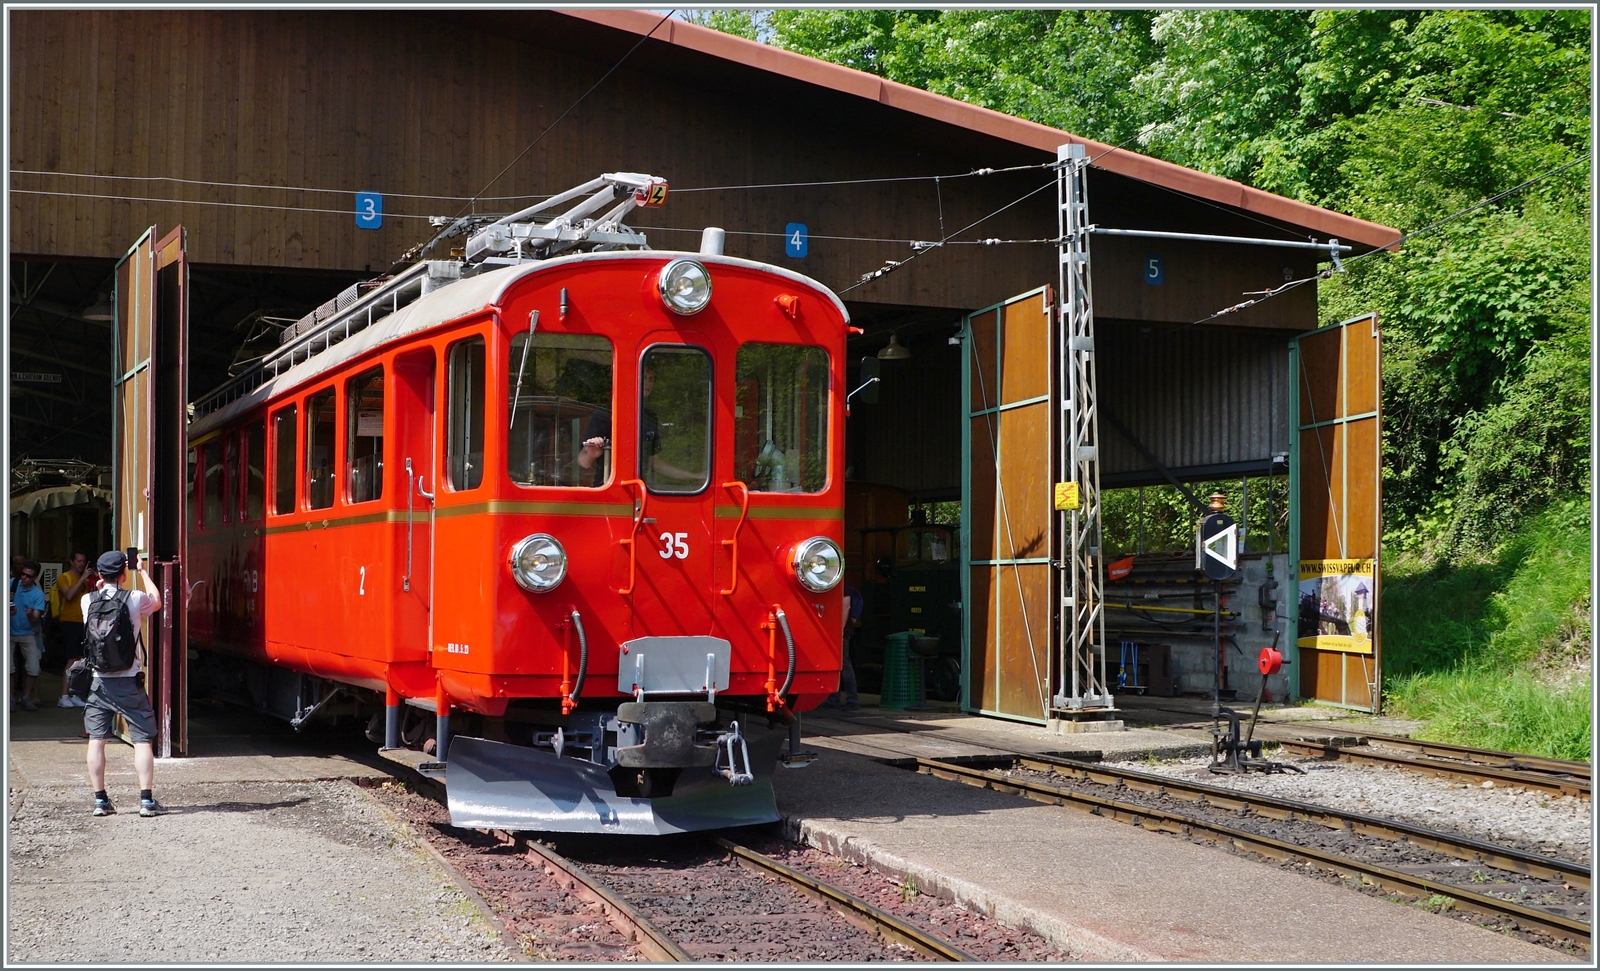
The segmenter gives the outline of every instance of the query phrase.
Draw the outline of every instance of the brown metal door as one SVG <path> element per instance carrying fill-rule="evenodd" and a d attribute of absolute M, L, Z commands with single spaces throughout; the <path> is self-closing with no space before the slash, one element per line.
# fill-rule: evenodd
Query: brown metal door
<path fill-rule="evenodd" d="M 1292 394 L 1291 401 L 1291 556 L 1297 579 L 1295 625 L 1302 696 L 1366 711 L 1377 711 L 1381 703 L 1380 586 L 1381 488 L 1381 366 L 1380 337 L 1376 315 L 1368 315 L 1303 335 L 1291 343 Z"/>
<path fill-rule="evenodd" d="M 161 593 L 164 609 L 141 631 L 146 649 L 146 682 L 157 716 L 156 755 L 166 757 L 187 753 L 186 694 L 186 656 L 183 507 L 185 464 L 186 357 L 188 273 L 184 252 L 185 230 L 179 226 L 158 241 L 154 225 L 133 246 L 116 268 L 115 320 L 113 331 L 113 527 L 117 549 L 136 548 Z"/>
<path fill-rule="evenodd" d="M 964 521 L 968 532 L 964 561 L 967 642 L 965 656 L 967 710 L 1042 722 L 1048 717 L 1051 644 L 1054 616 L 1051 604 L 1053 536 L 1052 453 L 1053 431 L 1049 407 L 1051 360 L 1048 288 L 1041 288 L 966 318 L 967 453 Z"/>

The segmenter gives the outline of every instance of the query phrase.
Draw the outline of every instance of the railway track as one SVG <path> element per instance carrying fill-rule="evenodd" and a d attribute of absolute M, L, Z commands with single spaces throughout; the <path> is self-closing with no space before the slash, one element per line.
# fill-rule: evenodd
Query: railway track
<path fill-rule="evenodd" d="M 1011 771 L 925 759 L 916 760 L 919 772 L 976 786 L 1017 793 L 1034 800 L 1071 807 L 1146 828 L 1216 842 L 1279 861 L 1308 864 L 1382 890 L 1434 902 L 1437 907 L 1476 914 L 1514 930 L 1530 931 L 1554 944 L 1590 948 L 1589 867 L 1388 820 L 1142 772 L 1108 768 L 1053 757 L 1021 756 L 1010 759 Z M 1514 883 L 1494 871 L 1535 880 L 1536 893 L 1509 889 Z M 1545 908 L 1495 895 L 1496 886 L 1512 896 L 1549 901 Z M 1450 872 L 1454 881 L 1427 875 Z M 1349 851 L 1369 843 L 1359 856 Z M 1429 860 L 1426 850 L 1445 860 Z"/>
<path fill-rule="evenodd" d="M 832 961 L 1060 961 L 1070 958 L 1050 945 L 923 894 L 909 878 L 896 890 L 843 864 L 770 837 L 756 844 L 784 856 L 790 863 L 709 833 L 638 839 L 570 835 L 546 837 L 561 843 L 559 848 L 507 831 L 461 830 L 449 825 L 438 781 L 408 773 L 403 784 L 374 788 L 394 815 L 408 821 L 483 902 L 509 943 L 538 960 L 700 962 L 725 960 Z M 855 894 L 827 878 L 840 865 L 839 880 Z M 749 933 L 744 941 L 734 939 L 741 923 Z M 877 895 L 881 907 L 856 894 Z M 682 892 L 665 892 L 665 884 L 674 884 Z"/>
<path fill-rule="evenodd" d="M 1367 745 L 1333 745 L 1296 737 L 1271 737 L 1263 741 L 1276 742 L 1287 752 L 1314 758 L 1333 758 L 1358 765 L 1373 765 L 1475 784 L 1518 785 L 1526 789 L 1579 798 L 1589 799 L 1589 767 L 1585 763 L 1524 755 L 1429 742 L 1419 742 L 1401 737 L 1364 735 Z"/>
<path fill-rule="evenodd" d="M 657 849 L 640 858 L 635 851 L 626 856 L 587 843 L 579 851 L 586 862 L 574 862 L 550 847 L 513 834 L 497 834 L 600 908 L 623 935 L 635 943 L 644 958 L 658 962 L 694 962 L 712 960 L 855 960 L 975 961 L 960 948 L 841 889 L 814 878 L 747 847 L 717 836 Z M 806 898 L 817 906 L 794 906 L 796 898 Z"/>
<path fill-rule="evenodd" d="M 1393 768 L 1478 784 L 1489 781 L 1498 785 L 1517 786 L 1532 790 L 1585 799 L 1591 799 L 1590 765 L 1583 763 L 1379 735 L 1362 735 L 1367 745 L 1337 746 L 1323 742 L 1285 736 L 1262 739 L 1281 745 L 1285 751 L 1298 755 L 1334 759 L 1353 763 Z"/>

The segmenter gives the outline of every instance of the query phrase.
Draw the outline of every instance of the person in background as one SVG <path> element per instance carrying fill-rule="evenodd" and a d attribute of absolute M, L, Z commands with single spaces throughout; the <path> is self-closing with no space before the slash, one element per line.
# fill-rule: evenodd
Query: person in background
<path fill-rule="evenodd" d="M 36 583 L 40 565 L 29 560 L 22 565 L 11 585 L 10 622 L 10 651 L 13 658 L 8 668 L 15 684 L 15 654 L 20 653 L 24 664 L 24 673 L 19 696 L 13 698 L 13 710 L 18 703 L 27 711 L 37 711 L 37 684 L 40 671 L 41 648 L 39 630 L 46 605 L 45 594 Z"/>
<path fill-rule="evenodd" d="M 864 611 L 864 603 L 860 593 L 847 579 L 843 584 L 844 593 L 843 604 L 844 622 L 842 634 L 842 653 L 839 692 L 818 707 L 848 711 L 859 711 L 857 682 L 851 658 L 851 644 L 855 630 L 859 628 Z"/>
<path fill-rule="evenodd" d="M 59 620 L 64 657 L 63 673 L 75 660 L 83 656 L 84 619 L 80 601 L 83 594 L 92 591 L 96 585 L 90 577 L 98 578 L 88 568 L 88 554 L 75 550 L 70 556 L 67 570 L 58 577 L 52 592 L 59 607 Z M 86 702 L 67 693 L 63 678 L 63 691 L 56 705 L 63 708 L 84 707 Z"/>
<path fill-rule="evenodd" d="M 93 816 L 115 815 L 116 810 L 105 789 L 105 742 L 114 735 L 114 715 L 123 716 L 134 748 L 134 763 L 141 791 L 140 816 L 151 817 L 165 814 L 167 810 L 153 795 L 154 764 L 153 745 L 156 729 L 153 707 L 138 678 L 142 673 L 141 648 L 135 651 L 133 664 L 124 670 L 95 671 L 85 710 L 85 728 L 89 736 L 87 770 L 94 793 Z M 128 583 L 126 606 L 134 631 L 140 631 L 142 619 L 162 609 L 160 594 L 148 574 L 136 566 L 130 583 L 128 560 L 121 551 L 110 551 L 98 557 L 96 568 L 102 582 L 98 590 L 83 595 L 79 603 L 85 619 L 91 616 L 91 599 L 117 597 Z"/>

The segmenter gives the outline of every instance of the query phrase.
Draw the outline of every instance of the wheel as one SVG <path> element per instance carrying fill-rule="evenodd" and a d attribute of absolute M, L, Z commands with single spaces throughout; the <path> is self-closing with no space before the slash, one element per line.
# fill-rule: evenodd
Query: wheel
<path fill-rule="evenodd" d="M 926 677 L 926 692 L 928 697 L 938 701 L 949 702 L 956 701 L 959 697 L 961 682 L 961 673 L 959 661 L 951 657 L 943 657 L 930 664 Z"/>

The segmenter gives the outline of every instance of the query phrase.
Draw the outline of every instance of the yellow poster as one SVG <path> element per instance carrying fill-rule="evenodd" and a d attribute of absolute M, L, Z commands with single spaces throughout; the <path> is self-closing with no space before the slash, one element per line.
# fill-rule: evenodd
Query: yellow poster
<path fill-rule="evenodd" d="M 1298 565 L 1298 634 L 1296 643 L 1300 647 L 1349 653 L 1369 654 L 1373 652 L 1372 635 L 1376 628 L 1375 604 L 1373 595 L 1375 564 L 1372 559 L 1332 559 L 1328 560 L 1302 560 Z"/>

